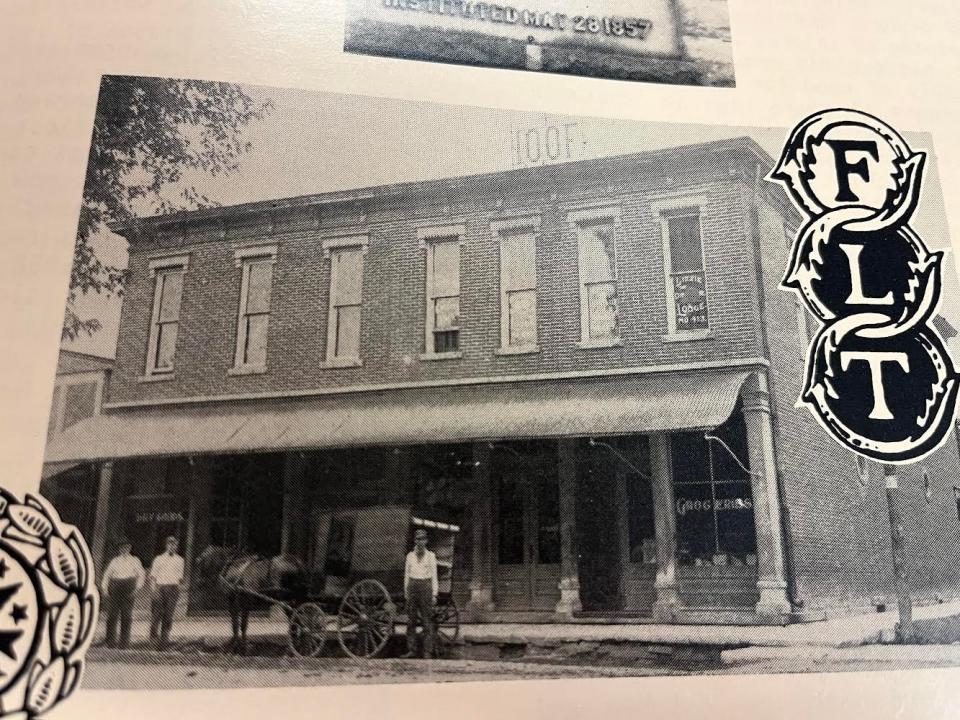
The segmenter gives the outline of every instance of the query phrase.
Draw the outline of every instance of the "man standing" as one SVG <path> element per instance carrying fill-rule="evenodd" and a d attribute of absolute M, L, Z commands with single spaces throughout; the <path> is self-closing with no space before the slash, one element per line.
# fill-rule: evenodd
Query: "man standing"
<path fill-rule="evenodd" d="M 106 646 L 112 648 L 117 645 L 117 629 L 118 623 L 120 628 L 119 648 L 124 649 L 129 647 L 134 602 L 136 593 L 143 587 L 145 580 L 144 569 L 139 559 L 131 554 L 131 543 L 125 539 L 120 539 L 117 544 L 117 554 L 108 565 L 101 580 L 102 597 L 107 601 L 107 617 Z"/>
<path fill-rule="evenodd" d="M 435 554 L 426 548 L 428 536 L 426 530 L 420 528 L 415 531 L 414 536 L 415 547 L 406 557 L 404 580 L 404 587 L 407 617 L 407 639 L 408 651 L 402 658 L 414 657 L 416 649 L 416 630 L 418 622 L 423 628 L 423 655 L 430 658 L 433 652 L 434 636 L 433 611 L 436 603 L 438 588 L 437 563 Z"/>
<path fill-rule="evenodd" d="M 176 537 L 168 536 L 165 543 L 166 550 L 154 559 L 149 574 L 151 582 L 152 618 L 150 636 L 155 645 L 164 649 L 169 644 L 169 637 L 173 622 L 174 614 L 184 576 L 184 562 L 182 557 L 177 554 L 178 542 Z"/>

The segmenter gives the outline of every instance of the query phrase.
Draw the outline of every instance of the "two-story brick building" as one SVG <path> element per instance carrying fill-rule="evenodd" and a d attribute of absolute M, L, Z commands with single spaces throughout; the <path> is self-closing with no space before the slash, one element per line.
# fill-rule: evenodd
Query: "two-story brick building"
<path fill-rule="evenodd" d="M 130 241 L 129 274 L 110 396 L 102 415 L 72 427 L 48 446 L 47 460 L 98 462 L 101 501 L 93 543 L 102 556 L 111 532 L 125 531 L 145 560 L 170 531 L 181 536 L 188 560 L 210 543 L 300 554 L 323 573 L 331 508 L 409 502 L 460 524 L 454 592 L 476 618 L 554 618 L 583 613 L 691 622 L 784 622 L 802 613 L 856 610 L 890 593 L 889 541 L 881 468 L 858 460 L 829 439 L 805 409 L 795 409 L 809 332 L 806 314 L 778 285 L 798 218 L 777 189 L 762 181 L 773 162 L 752 140 L 743 138 L 586 161 L 178 213 L 113 227 Z M 950 442 L 921 465 L 903 470 L 912 576 L 917 596 L 954 595 L 960 580 L 960 530 L 953 488 L 960 478 L 956 443 Z M 193 587 L 190 606 L 201 610 L 210 600 Z"/>

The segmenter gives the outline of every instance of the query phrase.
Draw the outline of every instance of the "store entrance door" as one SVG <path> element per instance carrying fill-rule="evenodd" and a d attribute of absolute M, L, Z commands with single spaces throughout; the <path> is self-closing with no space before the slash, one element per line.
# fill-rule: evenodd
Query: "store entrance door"
<path fill-rule="evenodd" d="M 493 462 L 497 515 L 497 563 L 494 593 L 497 609 L 504 611 L 552 611 L 560 597 L 558 588 L 560 552 L 559 529 L 559 486 L 555 470 L 556 452 L 540 452 L 543 448 L 518 445 L 512 458 L 509 453 Z"/>

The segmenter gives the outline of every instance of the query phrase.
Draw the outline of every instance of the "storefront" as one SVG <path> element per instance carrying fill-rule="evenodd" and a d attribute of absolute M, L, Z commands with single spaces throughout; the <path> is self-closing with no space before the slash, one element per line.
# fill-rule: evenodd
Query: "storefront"
<path fill-rule="evenodd" d="M 678 619 L 687 611 L 756 613 L 763 589 L 757 539 L 777 537 L 761 526 L 754 494 L 767 475 L 750 469 L 764 457 L 759 374 L 730 369 L 724 372 L 641 376 L 631 379 L 446 390 L 373 403 L 381 420 L 373 426 L 363 423 L 363 402 L 273 404 L 269 414 L 246 405 L 232 416 L 201 409 L 179 410 L 179 419 L 142 413 L 103 417 L 98 430 L 131 448 L 150 452 L 139 458 L 118 458 L 104 466 L 112 484 L 109 519 L 95 534 L 125 532 L 146 564 L 160 550 L 166 535 L 178 536 L 189 564 L 211 544 L 270 556 L 286 551 L 311 563 L 314 588 L 322 581 L 338 529 L 323 521 L 338 509 L 402 503 L 459 526 L 452 592 L 475 619 L 546 619 L 573 615 Z M 191 586 L 190 610 L 200 612 L 219 609 L 223 597 L 201 576 Z M 296 432 L 314 432 L 313 448 L 294 436 L 295 448 L 263 452 L 264 430 L 287 437 Z M 329 423 L 358 443 L 339 448 L 329 434 Z M 767 558 L 782 558 L 782 547 L 771 544 Z M 779 518 L 766 516 L 766 528 L 779 528 Z M 160 457 L 163 446 L 181 455 Z M 228 452 L 224 442 L 247 444 Z M 98 538 L 109 553 L 112 538 Z M 753 407 L 753 436 L 746 418 Z M 386 422 L 393 412 L 406 422 Z"/>

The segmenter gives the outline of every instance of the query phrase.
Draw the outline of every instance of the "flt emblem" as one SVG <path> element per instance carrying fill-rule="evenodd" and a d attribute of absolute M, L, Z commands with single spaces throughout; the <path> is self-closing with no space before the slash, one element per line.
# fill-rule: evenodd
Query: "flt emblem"
<path fill-rule="evenodd" d="M 808 220 L 795 239 L 782 287 L 799 295 L 807 308 L 822 325 L 808 349 L 801 399 L 833 437 L 853 451 L 877 460 L 896 463 L 913 462 L 938 448 L 952 428 L 959 381 L 942 337 L 931 323 L 940 302 L 943 252 L 930 252 L 908 223 L 920 200 L 926 153 L 911 150 L 902 137 L 882 121 L 861 111 L 831 109 L 807 117 L 793 131 L 769 180 L 782 184 Z"/>
<path fill-rule="evenodd" d="M 92 639 L 97 620 L 99 597 L 96 589 L 89 550 L 77 529 L 62 523 L 55 509 L 41 497 L 28 495 L 23 502 L 0 487 L 0 718 L 16 713 L 19 718 L 32 718 L 41 715 L 68 696 L 78 687 L 84 667 L 84 655 Z"/>

